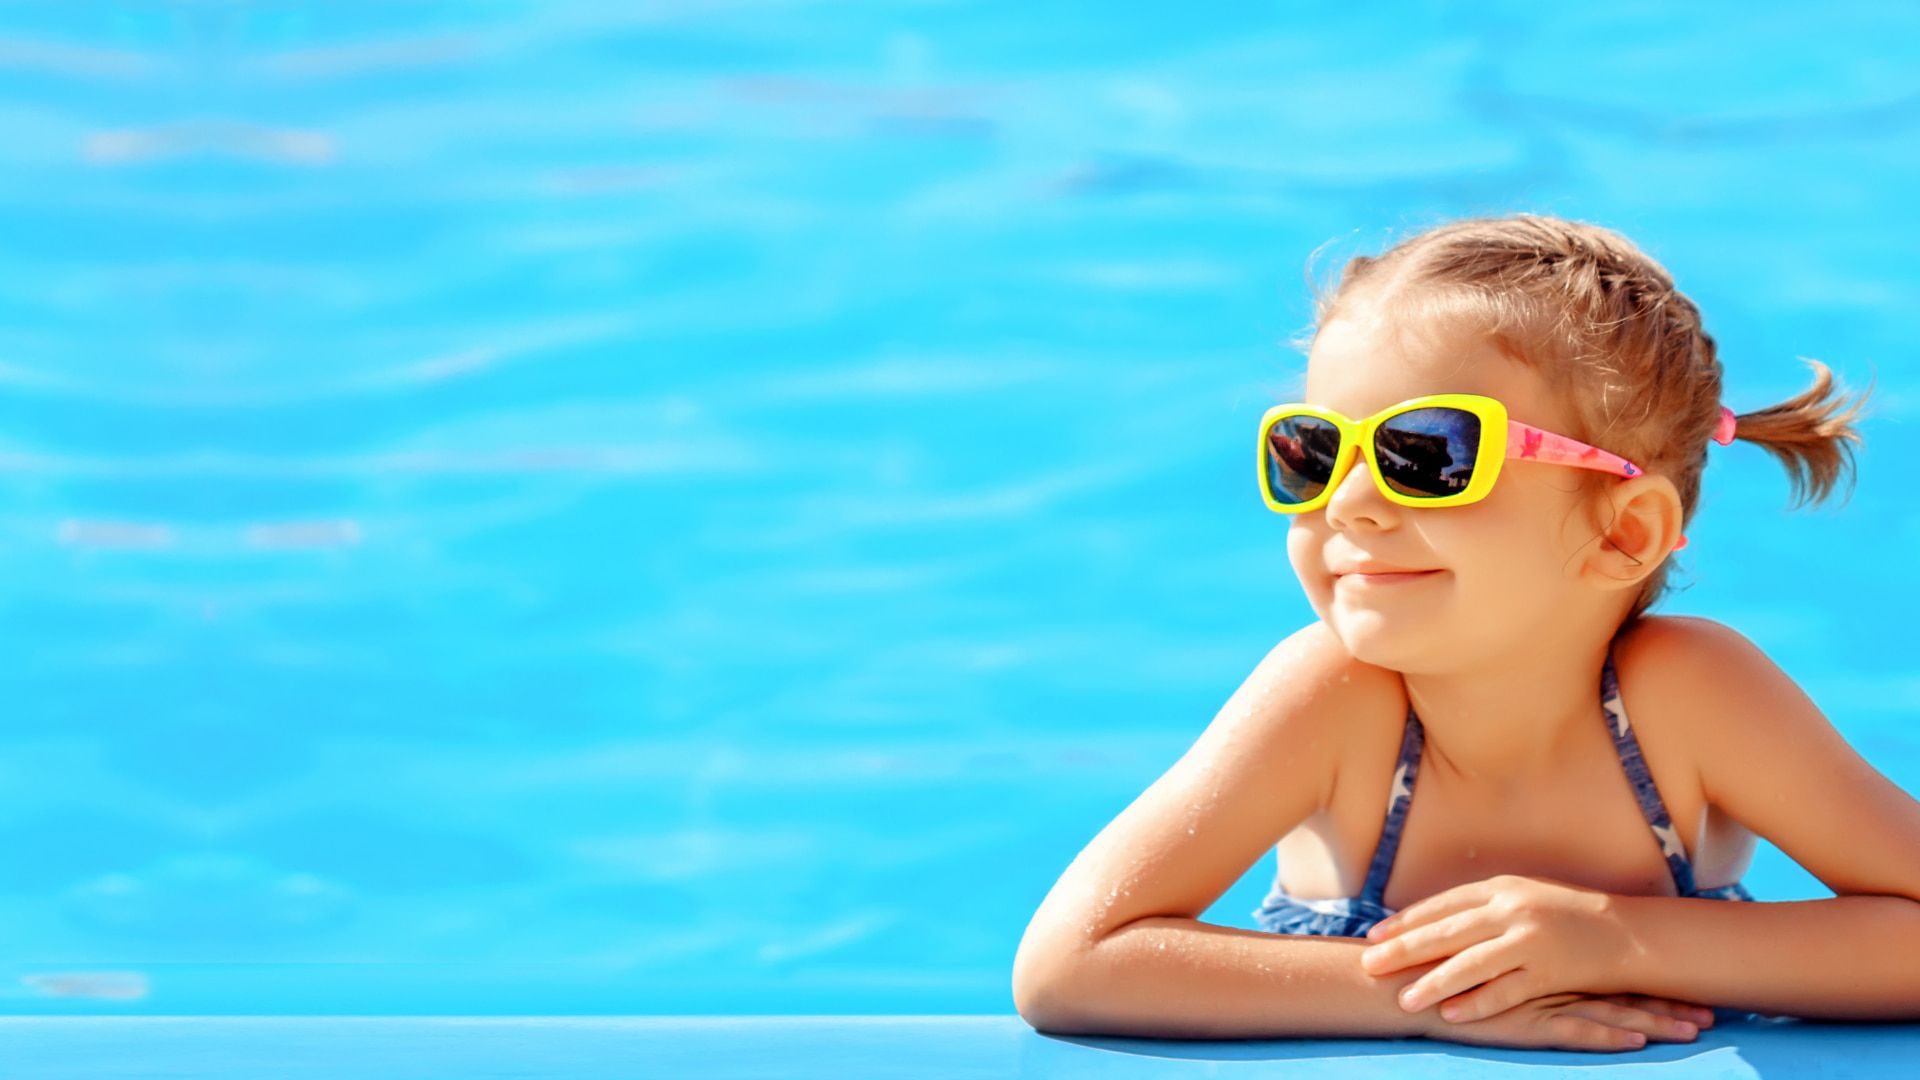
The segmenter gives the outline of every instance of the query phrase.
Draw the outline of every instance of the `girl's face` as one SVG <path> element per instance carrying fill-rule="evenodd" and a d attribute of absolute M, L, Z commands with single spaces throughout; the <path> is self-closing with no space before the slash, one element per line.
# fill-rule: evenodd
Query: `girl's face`
<path fill-rule="evenodd" d="M 1288 557 L 1315 611 L 1358 659 L 1402 672 L 1440 672 L 1473 667 L 1540 642 L 1540 635 L 1580 620 L 1568 617 L 1584 610 L 1600 616 L 1601 593 L 1581 583 L 1577 553 L 1597 536 L 1589 515 L 1577 514 L 1581 470 L 1529 460 L 1507 459 L 1492 491 L 1478 503 L 1446 508 L 1405 507 L 1383 497 L 1364 458 L 1356 460 L 1323 509 L 1291 517 Z M 1359 419 L 1406 398 L 1444 392 L 1485 394 L 1503 401 L 1512 418 L 1557 432 L 1570 432 L 1572 421 L 1535 372 L 1498 350 L 1485 336 L 1442 323 L 1404 326 L 1381 317 L 1373 305 L 1358 304 L 1321 327 L 1309 355 L 1305 400 Z M 1378 583 L 1343 573 L 1365 561 L 1435 573 Z"/>

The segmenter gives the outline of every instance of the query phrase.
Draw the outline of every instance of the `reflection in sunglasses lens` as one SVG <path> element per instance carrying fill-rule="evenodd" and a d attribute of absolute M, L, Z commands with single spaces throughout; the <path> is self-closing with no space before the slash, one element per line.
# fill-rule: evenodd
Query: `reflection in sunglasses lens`
<path fill-rule="evenodd" d="M 1375 449 L 1384 482 L 1396 492 L 1416 498 L 1436 498 L 1459 494 L 1470 485 L 1480 446 L 1480 420 L 1473 412 L 1451 407 L 1430 407 L 1410 410 L 1391 417 L 1376 429 Z"/>
<path fill-rule="evenodd" d="M 1340 433 L 1336 426 L 1322 419 L 1307 415 L 1281 417 L 1271 428 L 1266 440 L 1265 471 L 1268 491 L 1277 503 L 1294 504 L 1307 502 L 1319 494 L 1329 481 L 1339 451 Z"/>

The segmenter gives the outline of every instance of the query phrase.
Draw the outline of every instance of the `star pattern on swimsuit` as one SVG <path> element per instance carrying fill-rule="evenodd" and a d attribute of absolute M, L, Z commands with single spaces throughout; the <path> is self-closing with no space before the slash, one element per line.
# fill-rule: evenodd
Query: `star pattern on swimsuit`
<path fill-rule="evenodd" d="M 1408 770 L 1408 764 L 1402 763 L 1397 770 L 1394 778 L 1389 803 L 1389 809 L 1403 797 L 1410 797 L 1411 790 L 1405 781 Z"/>
<path fill-rule="evenodd" d="M 1652 829 L 1662 845 L 1663 855 L 1671 857 L 1677 856 L 1684 858 L 1684 851 L 1680 844 L 1675 827 L 1654 825 Z"/>
<path fill-rule="evenodd" d="M 1617 737 L 1624 735 L 1629 727 L 1629 722 L 1619 696 L 1607 697 L 1603 702 L 1603 710 L 1616 721 Z"/>

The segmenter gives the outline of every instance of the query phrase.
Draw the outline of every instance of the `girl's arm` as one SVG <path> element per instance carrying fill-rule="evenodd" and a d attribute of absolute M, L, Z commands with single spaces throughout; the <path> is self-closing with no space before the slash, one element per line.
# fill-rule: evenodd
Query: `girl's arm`
<path fill-rule="evenodd" d="M 1369 943 L 1357 938 L 1275 934 L 1211 924 L 1184 917 L 1148 916 L 1118 928 L 1081 954 L 1044 995 L 1026 998 L 1016 989 L 1018 1012 L 1037 1030 L 1054 1034 L 1096 1034 L 1171 1039 L 1372 1038 L 1412 1037 L 1427 1034 L 1439 1021 L 1433 1007 L 1409 1014 L 1396 1003 L 1399 990 L 1437 965 L 1426 964 L 1380 976 L 1364 973 L 1356 957 Z"/>
<path fill-rule="evenodd" d="M 1902 896 L 1850 895 L 1810 901 L 1751 902 L 1693 898 L 1616 896 L 1617 910 L 1640 944 L 1626 962 L 1621 981 L 1634 991 L 1768 1014 L 1830 1020 L 1920 1020 L 1920 903 Z"/>
<path fill-rule="evenodd" d="M 1063 872 L 1032 918 L 1015 957 L 1012 983 L 1016 1008 L 1037 1029 L 1060 1032 L 1223 1038 L 1298 1035 L 1413 1035 L 1435 1019 L 1431 1009 L 1412 1016 L 1398 1009 L 1394 994 L 1421 971 L 1381 978 L 1363 972 L 1356 959 L 1364 940 L 1284 936 L 1201 923 L 1196 920 L 1288 831 L 1328 803 L 1343 730 L 1366 717 L 1393 714 L 1400 708 L 1390 674 L 1354 661 L 1330 630 L 1316 620 L 1272 649 L 1183 756 L 1100 831 Z"/>
<path fill-rule="evenodd" d="M 1657 674 L 1682 706 L 1707 799 L 1773 843 L 1839 895 L 1823 900 L 1757 903 L 1690 898 L 1620 897 L 1619 908 L 1639 943 L 1625 964 L 1635 991 L 1777 1014 L 1826 1019 L 1920 1018 L 1920 834 L 1920 803 L 1858 755 L 1795 682 L 1740 633 L 1709 619 L 1668 620 L 1673 632 L 1685 638 Z"/>

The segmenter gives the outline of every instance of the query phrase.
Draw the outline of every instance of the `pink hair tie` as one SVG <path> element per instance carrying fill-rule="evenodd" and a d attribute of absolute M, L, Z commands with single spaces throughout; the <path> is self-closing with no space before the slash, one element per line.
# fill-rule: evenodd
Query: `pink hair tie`
<path fill-rule="evenodd" d="M 1727 445 L 1734 441 L 1735 436 L 1736 418 L 1732 409 L 1723 405 L 1719 422 L 1712 436 L 1713 440 L 1721 445 Z"/>

